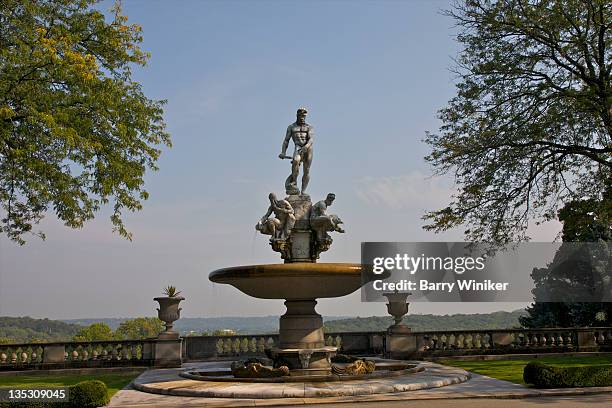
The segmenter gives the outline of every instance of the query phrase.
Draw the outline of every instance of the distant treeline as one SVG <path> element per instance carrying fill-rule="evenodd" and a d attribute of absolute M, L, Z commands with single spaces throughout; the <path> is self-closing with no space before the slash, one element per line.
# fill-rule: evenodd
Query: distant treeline
<path fill-rule="evenodd" d="M 0 317 L 0 343 L 42 342 L 65 341 L 73 338 L 73 336 L 83 328 L 82 326 L 68 323 L 62 321 L 46 319 L 36 319 L 29 317 Z"/>
<path fill-rule="evenodd" d="M 503 311 L 484 314 L 465 314 L 443 315 L 424 314 L 422 315 L 408 315 L 403 319 L 403 323 L 412 328 L 413 331 L 463 330 L 499 329 L 503 329 L 520 327 L 518 317 L 526 315 L 526 311 L 521 309 L 510 312 Z M 374 331 L 382 331 L 387 329 L 393 322 L 393 318 L 389 316 L 374 316 L 361 318 L 360 317 L 329 321 L 324 323 L 324 330 L 327 332 Z"/>
<path fill-rule="evenodd" d="M 130 318 L 75 319 L 62 321 L 24 317 L 0 317 L 0 343 L 69 341 L 86 327 L 96 323 L 104 323 L 114 330 Z M 518 317 L 527 314 L 523 309 L 510 312 L 498 312 L 483 314 L 427 315 L 408 315 L 403 321 L 414 331 L 499 329 L 519 327 Z M 278 333 L 278 316 L 265 316 L 263 317 L 229 317 L 207 318 L 182 318 L 175 323 L 175 327 L 183 335 L 213 335 L 225 330 L 231 330 L 239 334 Z M 354 318 L 333 316 L 324 318 L 324 330 L 328 332 L 357 331 L 383 331 L 394 322 L 390 316 L 358 317 Z"/>

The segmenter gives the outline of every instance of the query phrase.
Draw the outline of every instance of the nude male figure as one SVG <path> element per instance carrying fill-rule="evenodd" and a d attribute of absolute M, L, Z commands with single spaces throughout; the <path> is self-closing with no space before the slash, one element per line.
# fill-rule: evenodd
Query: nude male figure
<path fill-rule="evenodd" d="M 292 168 L 291 173 L 285 183 L 286 193 L 290 195 L 295 194 L 300 194 L 300 190 L 298 190 L 297 185 L 300 164 L 302 164 L 303 170 L 301 189 L 301 194 L 305 194 L 310 178 L 309 172 L 313 156 L 314 128 L 305 121 L 307 113 L 307 109 L 302 107 L 297 110 L 295 122 L 288 126 L 285 138 L 282 145 L 282 150 L 278 157 L 282 159 L 292 159 Z M 292 156 L 287 156 L 286 153 L 290 140 L 292 140 L 295 148 Z"/>
<path fill-rule="evenodd" d="M 266 213 L 256 225 L 256 230 L 257 230 L 266 235 L 271 235 L 273 239 L 279 239 L 284 240 L 288 238 L 295 223 L 296 219 L 294 215 L 294 211 L 290 203 L 285 200 L 278 200 L 274 193 L 270 193 L 269 196 L 270 205 Z M 274 213 L 275 217 L 269 217 Z"/>

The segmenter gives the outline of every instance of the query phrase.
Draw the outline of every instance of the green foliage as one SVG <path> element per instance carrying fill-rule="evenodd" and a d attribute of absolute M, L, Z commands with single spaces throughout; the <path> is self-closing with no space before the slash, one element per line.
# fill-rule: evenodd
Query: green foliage
<path fill-rule="evenodd" d="M 409 326 L 414 331 L 456 330 L 485 329 L 500 329 L 518 327 L 518 318 L 526 313 L 522 310 L 518 310 L 511 312 L 495 312 L 487 314 L 470 314 L 438 315 L 427 314 L 423 315 L 408 315 L 403 319 L 403 323 Z M 329 333 L 334 332 L 383 331 L 387 329 L 393 322 L 393 318 L 389 316 L 381 317 L 377 316 L 363 318 L 359 317 L 355 318 L 326 321 L 324 325 L 324 330 Z"/>
<path fill-rule="evenodd" d="M 524 358 L 519 359 L 491 360 L 447 360 L 441 361 L 441 364 L 457 367 L 479 374 L 506 381 L 509 381 L 518 384 L 525 384 L 524 379 L 524 367 L 534 359 Z M 542 356 L 537 358 L 537 361 L 550 365 L 564 367 L 577 367 L 595 365 L 608 365 L 612 367 L 612 357 L 608 356 L 572 356 L 564 355 L 562 356 Z"/>
<path fill-rule="evenodd" d="M 425 229 L 440 231 L 464 225 L 467 240 L 500 244 L 527 239 L 526 229 L 530 220 L 538 222 L 554 219 L 560 206 L 579 199 L 603 201 L 606 188 L 612 183 L 612 87 L 611 80 L 612 4 L 609 0 L 571 0 L 524 2 L 512 0 L 460 0 L 448 14 L 454 18 L 460 28 L 458 40 L 464 48 L 457 60 L 457 93 L 439 113 L 442 125 L 437 134 L 427 133 L 426 141 L 433 149 L 427 159 L 436 169 L 438 174 L 453 174 L 460 190 L 447 207 L 426 214 L 424 218 L 430 221 Z"/>
<path fill-rule="evenodd" d="M 72 338 L 83 326 L 46 319 L 35 319 L 28 317 L 0 317 L 0 343 L 42 342 L 63 341 Z"/>
<path fill-rule="evenodd" d="M 115 336 L 111 328 L 107 324 L 99 322 L 101 323 L 94 323 L 89 326 L 82 329 L 73 337 L 73 341 L 99 341 L 114 340 Z"/>
<path fill-rule="evenodd" d="M 163 102 L 147 99 L 138 83 L 132 80 L 131 66 L 144 66 L 149 56 L 138 46 L 142 42 L 141 27 L 128 23 L 118 3 L 113 7 L 113 20 L 107 23 L 103 13 L 91 7 L 98 0 L 67 0 L 56 2 L 37 0 L 5 0 L 0 3 L 0 205 L 6 215 L 0 222 L 0 231 L 18 243 L 24 244 L 24 234 L 30 232 L 50 208 L 68 227 L 79 228 L 103 205 L 110 203 L 113 207 L 111 222 L 122 237 L 132 238 L 122 219 L 122 212 L 140 210 L 149 193 L 143 189 L 145 170 L 155 169 L 161 146 L 171 144 L 163 119 Z"/>
<path fill-rule="evenodd" d="M 211 337 L 212 336 L 232 336 L 236 334 L 237 333 L 233 330 L 229 329 L 219 329 L 212 331 Z"/>
<path fill-rule="evenodd" d="M 0 408 L 92 408 L 101 407 L 109 403 L 110 399 L 107 387 L 104 382 L 97 380 L 91 380 L 87 381 L 83 381 L 69 387 L 69 402 L 0 402 Z"/>
<path fill-rule="evenodd" d="M 544 364 L 540 362 L 531 362 L 525 366 L 523 376 L 525 383 L 534 385 L 539 388 L 551 388 L 584 387 L 608 386 L 612 385 L 612 365 L 599 365 L 575 367 L 557 367 Z"/>
<path fill-rule="evenodd" d="M 607 189 L 604 201 L 586 200 L 578 200 L 568 203 L 559 213 L 559 218 L 563 223 L 563 242 L 592 242 L 591 246 L 578 249 L 577 256 L 573 253 L 578 244 L 563 245 L 555 255 L 553 262 L 545 268 L 535 268 L 532 273 L 535 285 L 533 292 L 535 302 L 527 309 L 528 315 L 519 319 L 524 327 L 561 327 L 584 326 L 604 326 L 612 324 L 612 302 L 572 302 L 572 295 L 585 299 L 585 292 L 595 300 L 603 294 L 612 291 L 610 276 L 612 269 L 612 189 Z M 568 302 L 546 302 L 557 291 L 570 295 L 563 296 Z"/>
<path fill-rule="evenodd" d="M 181 292 L 176 290 L 176 287 L 172 286 L 169 285 L 163 289 L 163 293 L 167 296 L 169 297 L 173 297 L 178 296 Z"/>
<path fill-rule="evenodd" d="M 110 400 L 108 396 L 108 392 L 107 387 L 104 382 L 97 380 L 92 381 L 84 381 L 70 387 L 70 403 L 72 407 L 89 408 L 100 407 L 106 405 Z"/>
<path fill-rule="evenodd" d="M 26 375 L 12 376 L 0 376 L 0 387 L 40 388 L 61 387 L 71 386 L 83 381 L 90 380 L 98 380 L 104 382 L 108 389 L 109 398 L 130 383 L 145 368 L 137 369 L 128 373 L 124 372 L 116 373 L 101 372 L 85 374 L 69 374 L 58 372 L 51 374 L 43 374 L 32 372 Z"/>
<path fill-rule="evenodd" d="M 125 321 L 115 330 L 115 337 L 118 339 L 143 339 L 157 336 L 161 332 L 164 330 L 163 322 L 159 319 L 155 317 L 141 317 Z"/>

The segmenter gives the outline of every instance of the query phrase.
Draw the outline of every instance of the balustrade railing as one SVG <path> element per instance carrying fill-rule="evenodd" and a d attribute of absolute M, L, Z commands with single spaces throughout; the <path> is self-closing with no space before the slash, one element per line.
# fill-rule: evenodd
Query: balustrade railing
<path fill-rule="evenodd" d="M 412 358 L 422 358 L 443 356 L 490 354 L 534 353 L 593 351 L 612 351 L 612 327 L 593 328 L 508 329 L 502 330 L 459 330 L 416 332 L 401 335 L 411 340 L 400 343 L 406 345 L 406 355 Z M 129 366 L 153 366 L 157 338 L 142 340 L 11 344 L 0 345 L 0 370 Z M 274 347 L 279 343 L 278 334 L 210 336 L 187 336 L 182 339 L 182 361 L 194 361 L 220 358 L 253 357 L 265 355 L 265 350 Z M 338 347 L 339 353 L 366 355 L 387 355 L 392 333 L 382 332 L 343 332 L 325 334 L 325 345 Z"/>
<path fill-rule="evenodd" d="M 612 351 L 612 328 L 544 328 L 540 329 L 473 330 L 422 332 L 413 333 L 416 338 L 416 355 L 424 356 L 431 355 L 459 355 L 482 354 L 521 353 L 537 353 L 583 351 Z"/>
<path fill-rule="evenodd" d="M 60 368 L 100 367 L 121 366 L 148 366 L 152 361 L 153 340 L 123 340 L 119 341 L 106 341 L 50 343 L 8 344 L 0 345 L 0 370 Z"/>
<path fill-rule="evenodd" d="M 273 348 L 279 341 L 278 334 L 270 334 L 268 335 L 245 335 L 223 336 L 188 336 L 183 338 L 183 361 L 192 361 L 219 358 L 246 357 L 265 356 L 265 349 Z M 345 332 L 341 333 L 325 333 L 325 345 L 338 347 L 341 352 L 367 354 L 381 354 L 384 349 L 384 332 Z"/>

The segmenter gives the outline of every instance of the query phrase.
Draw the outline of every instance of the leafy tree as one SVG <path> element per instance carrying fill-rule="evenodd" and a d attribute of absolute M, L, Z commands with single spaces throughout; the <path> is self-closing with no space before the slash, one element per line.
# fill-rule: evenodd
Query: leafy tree
<path fill-rule="evenodd" d="M 50 208 L 69 227 L 78 228 L 93 217 L 101 205 L 112 204 L 111 222 L 120 235 L 131 239 L 131 234 L 124 226 L 122 215 L 125 210 L 134 211 L 142 208 L 142 201 L 148 198 L 143 179 L 146 169 L 155 169 L 161 146 L 171 144 L 162 118 L 164 101 L 154 101 L 145 96 L 139 83 L 132 80 L 131 70 L 134 65 L 144 66 L 149 56 L 139 46 L 142 40 L 141 27 L 128 23 L 118 3 L 112 9 L 114 17 L 109 23 L 101 12 L 92 8 L 97 0 L 5 0 L 0 3 L 0 202 L 4 215 L 0 215 L 0 231 L 22 245 L 25 233 L 34 233 L 32 229 Z"/>
<path fill-rule="evenodd" d="M 119 339 L 143 339 L 157 336 L 161 332 L 164 330 L 163 322 L 159 319 L 154 317 L 140 317 L 122 322 L 116 330 L 115 333 L 115 337 Z"/>
<path fill-rule="evenodd" d="M 82 329 L 73 337 L 73 341 L 99 341 L 114 340 L 115 338 L 114 334 L 111 328 L 106 324 L 101 322 L 92 324 Z"/>
<path fill-rule="evenodd" d="M 600 202 L 592 200 L 578 200 L 567 204 L 559 213 L 559 218 L 564 224 L 562 233 L 564 242 L 592 242 L 591 246 L 576 249 L 576 243 L 560 247 L 551 265 L 545 268 L 535 268 L 532 274 L 535 283 L 534 296 L 535 302 L 527 309 L 528 315 L 519 319 L 524 327 L 560 327 L 583 326 L 603 326 L 612 324 L 612 303 L 600 302 L 571 302 L 573 296 L 584 298 L 584 293 L 592 293 L 594 298 L 602 291 L 612 291 L 612 222 L 612 187 L 604 195 L 605 199 Z M 545 302 L 556 290 L 566 295 L 567 302 Z"/>
<path fill-rule="evenodd" d="M 555 218 L 560 207 L 578 199 L 602 200 L 606 186 L 612 185 L 612 85 L 610 81 L 612 66 L 612 3 L 608 0 L 461 0 L 448 14 L 454 18 L 460 29 L 458 40 L 464 47 L 457 61 L 457 93 L 439 113 L 442 125 L 438 133 L 427 133 L 426 142 L 432 146 L 432 152 L 426 159 L 435 167 L 438 174 L 453 174 L 459 188 L 451 203 L 445 208 L 427 213 L 423 218 L 430 221 L 425 229 L 441 231 L 461 225 L 467 226 L 466 238 L 473 241 L 486 241 L 498 244 L 527 239 L 526 230 L 529 219 L 539 222 Z"/>

